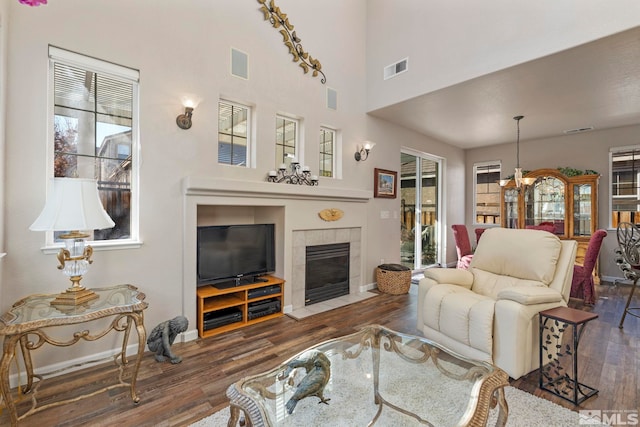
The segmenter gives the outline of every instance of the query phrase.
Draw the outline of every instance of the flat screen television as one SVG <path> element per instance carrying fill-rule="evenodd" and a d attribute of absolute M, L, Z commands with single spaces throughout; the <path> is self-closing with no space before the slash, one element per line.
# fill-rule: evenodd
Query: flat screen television
<path fill-rule="evenodd" d="M 246 224 L 244 225 L 203 226 L 197 226 L 197 285 L 202 286 L 211 284 L 224 287 L 250 283 L 258 280 L 254 277 L 275 272 L 275 224 Z"/>

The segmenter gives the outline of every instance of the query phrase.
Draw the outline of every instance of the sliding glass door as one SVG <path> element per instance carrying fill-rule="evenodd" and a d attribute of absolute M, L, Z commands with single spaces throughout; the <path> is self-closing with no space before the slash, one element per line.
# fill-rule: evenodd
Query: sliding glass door
<path fill-rule="evenodd" d="M 440 238 L 441 160 L 424 154 L 407 150 L 402 150 L 401 157 L 400 189 L 401 207 L 401 264 L 416 270 L 441 263 Z"/>

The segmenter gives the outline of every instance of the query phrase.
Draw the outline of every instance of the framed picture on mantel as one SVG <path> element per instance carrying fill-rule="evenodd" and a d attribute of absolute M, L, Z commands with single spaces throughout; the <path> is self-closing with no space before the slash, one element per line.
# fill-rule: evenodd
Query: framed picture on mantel
<path fill-rule="evenodd" d="M 375 168 L 374 171 L 374 198 L 396 198 L 397 172 L 383 169 Z"/>

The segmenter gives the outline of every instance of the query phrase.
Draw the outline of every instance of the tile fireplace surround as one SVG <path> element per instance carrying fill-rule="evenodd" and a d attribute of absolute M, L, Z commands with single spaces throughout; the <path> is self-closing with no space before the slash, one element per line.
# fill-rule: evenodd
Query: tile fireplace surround
<path fill-rule="evenodd" d="M 305 307 L 305 281 L 306 247 L 309 246 L 339 243 L 350 243 L 349 266 L 349 294 L 355 294 L 360 292 L 361 248 L 361 230 L 358 226 L 351 228 L 340 228 L 313 230 L 305 230 L 293 231 L 293 262 L 292 281 L 293 285 L 292 296 L 292 308 L 294 311 Z"/>
<path fill-rule="evenodd" d="M 368 289 L 375 285 L 365 283 L 365 263 L 367 203 L 372 197 L 372 191 L 325 187 L 321 185 L 316 187 L 282 184 L 196 177 L 186 177 L 183 181 L 184 207 L 183 292 L 183 314 L 189 321 L 189 325 L 196 325 L 196 229 L 198 225 L 216 225 L 240 223 L 276 223 L 276 270 L 275 275 L 285 280 L 284 311 L 294 317 L 332 308 L 365 298 Z M 310 245 L 350 242 L 350 277 L 349 295 L 305 307 L 304 303 L 305 283 L 305 246 Z M 317 213 L 328 208 L 337 208 L 345 213 L 339 221 L 323 221 Z M 197 338 L 197 330 L 189 330 L 185 335 L 185 341 Z"/>

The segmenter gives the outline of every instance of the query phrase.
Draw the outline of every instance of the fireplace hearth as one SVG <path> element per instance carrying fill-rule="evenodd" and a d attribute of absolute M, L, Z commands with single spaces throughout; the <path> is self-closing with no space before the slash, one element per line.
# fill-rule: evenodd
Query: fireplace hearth
<path fill-rule="evenodd" d="M 349 279 L 350 243 L 337 243 L 335 244 L 329 244 L 308 246 L 306 248 L 305 289 L 305 306 L 328 300 L 349 294 Z"/>

